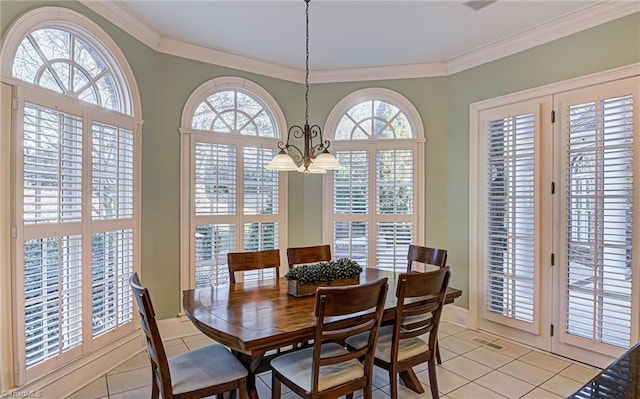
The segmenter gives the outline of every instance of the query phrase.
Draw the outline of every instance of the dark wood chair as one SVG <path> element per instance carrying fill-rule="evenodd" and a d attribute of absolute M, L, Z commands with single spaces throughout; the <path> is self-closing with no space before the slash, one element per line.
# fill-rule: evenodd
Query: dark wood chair
<path fill-rule="evenodd" d="M 239 399 L 247 399 L 247 389 L 246 378 L 248 374 L 247 370 L 227 348 L 218 344 L 214 344 L 168 358 L 164 349 L 156 322 L 155 315 L 148 290 L 141 286 L 137 273 L 132 273 L 129 281 L 140 316 L 141 325 L 146 337 L 148 353 L 150 358 L 152 374 L 152 389 L 151 398 L 157 399 L 161 393 L 163 399 L 174 398 L 198 398 L 216 395 L 218 399 L 222 399 L 223 392 L 239 390 Z"/>
<path fill-rule="evenodd" d="M 407 256 L 408 261 L 407 272 L 413 272 L 413 262 L 418 262 L 424 264 L 434 265 L 442 268 L 446 266 L 447 256 L 447 250 L 443 249 L 433 248 L 410 244 Z M 438 344 L 436 344 L 436 355 L 437 363 L 442 365 L 442 361 Z"/>
<path fill-rule="evenodd" d="M 256 270 L 271 268 L 275 268 L 275 278 L 279 279 L 280 255 L 279 250 L 276 249 L 272 250 L 268 250 L 249 252 L 228 253 L 227 255 L 228 267 L 230 279 L 230 283 L 236 283 L 235 273 Z"/>
<path fill-rule="evenodd" d="M 299 247 L 287 249 L 287 254 L 289 269 L 293 268 L 296 265 L 312 263 L 331 260 L 331 250 L 330 245 L 321 245 L 319 246 Z"/>
<path fill-rule="evenodd" d="M 372 399 L 372 384 L 373 362 L 377 335 L 382 317 L 388 284 L 386 278 L 369 284 L 338 287 L 322 287 L 317 289 L 315 311 L 316 322 L 314 343 L 312 347 L 302 349 L 276 357 L 271 361 L 272 375 L 272 398 L 281 398 L 281 382 L 298 395 L 304 398 L 335 398 L 345 395 L 349 398 L 353 398 L 353 392 L 363 389 L 365 399 Z M 360 348 L 352 352 L 348 351 L 340 343 L 349 337 L 363 332 L 369 336 Z M 363 359 L 362 364 L 358 359 Z"/>
<path fill-rule="evenodd" d="M 383 326 L 380 330 L 374 363 L 389 371 L 391 394 L 392 399 L 398 398 L 397 377 L 399 373 L 427 361 L 431 392 L 434 399 L 439 398 L 436 372 L 435 349 L 438 329 L 450 275 L 449 266 L 434 271 L 422 273 L 404 273 L 399 276 L 396 294 L 397 300 L 396 312 L 393 325 Z M 352 350 L 359 350 L 367 345 L 369 338 L 365 333 L 346 339 L 347 347 Z M 419 338 L 428 333 L 428 341 Z"/>
<path fill-rule="evenodd" d="M 440 267 L 446 266 L 447 256 L 447 250 L 427 247 L 411 244 L 409 246 L 407 257 L 408 263 L 407 268 L 407 272 L 413 271 L 413 262 L 421 262 L 419 263 L 434 265 Z"/>

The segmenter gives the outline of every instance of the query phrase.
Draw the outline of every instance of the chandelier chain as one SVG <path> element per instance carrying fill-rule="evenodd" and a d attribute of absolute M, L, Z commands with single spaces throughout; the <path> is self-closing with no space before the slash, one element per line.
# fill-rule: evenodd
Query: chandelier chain
<path fill-rule="evenodd" d="M 309 107 L 308 103 L 309 85 L 309 25 L 309 6 L 310 0 L 305 0 L 306 4 L 306 51 L 305 74 L 305 124 L 308 125 L 309 123 L 309 111 L 308 113 Z"/>

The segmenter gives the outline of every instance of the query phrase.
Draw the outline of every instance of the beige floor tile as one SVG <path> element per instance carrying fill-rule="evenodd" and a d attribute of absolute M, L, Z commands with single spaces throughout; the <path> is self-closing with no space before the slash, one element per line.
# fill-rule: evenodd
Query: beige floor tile
<path fill-rule="evenodd" d="M 462 355 L 466 358 L 471 359 L 486 366 L 490 367 L 494 369 L 498 368 L 514 360 L 512 358 L 502 354 L 498 352 L 487 349 L 487 347 L 480 347 L 480 348 L 473 350 Z"/>
<path fill-rule="evenodd" d="M 448 396 L 452 399 L 505 399 L 505 397 L 478 384 L 472 382 L 459 388 L 449 393 Z"/>
<path fill-rule="evenodd" d="M 144 367 L 150 367 L 150 362 L 149 358 L 146 348 L 144 351 L 139 353 L 130 359 L 126 361 L 120 365 L 109 372 L 108 374 L 114 374 L 128 371 Z"/>
<path fill-rule="evenodd" d="M 442 332 L 449 335 L 454 335 L 462 332 L 466 330 L 466 328 L 458 325 L 442 321 L 439 326 L 439 333 Z"/>
<path fill-rule="evenodd" d="M 535 386 L 501 372 L 497 371 L 494 371 L 476 380 L 476 383 L 483 386 L 504 396 L 512 399 L 519 398 L 535 388 Z"/>
<path fill-rule="evenodd" d="M 180 345 L 185 343 L 184 342 L 182 338 L 174 338 L 176 339 L 163 340 L 163 344 L 165 348 L 176 345 Z"/>
<path fill-rule="evenodd" d="M 189 348 L 183 343 L 179 343 L 181 344 L 174 345 L 167 347 L 165 347 L 165 352 L 167 356 L 168 357 L 172 357 L 185 352 L 189 351 Z"/>
<path fill-rule="evenodd" d="M 378 389 L 389 385 L 390 381 L 388 371 L 380 367 L 374 366 L 373 370 L 373 374 L 372 383 L 373 387 Z"/>
<path fill-rule="evenodd" d="M 105 397 L 108 395 L 107 386 L 107 382 L 105 376 L 102 376 L 66 398 L 69 399 L 93 399 Z"/>
<path fill-rule="evenodd" d="M 468 383 L 469 380 L 461 376 L 441 367 L 437 367 L 437 373 L 438 388 L 439 392 L 446 394 Z M 429 379 L 428 372 L 429 371 L 425 370 L 416 374 L 418 378 L 422 382 L 423 388 L 424 386 L 426 391 L 429 384 Z"/>
<path fill-rule="evenodd" d="M 507 364 L 499 369 L 499 371 L 534 385 L 539 385 L 551 378 L 554 374 L 549 371 L 515 359 L 513 362 Z"/>
<path fill-rule="evenodd" d="M 441 358 L 443 363 L 444 362 L 450 360 L 459 355 L 445 348 L 441 347 L 440 350 Z"/>
<path fill-rule="evenodd" d="M 107 381 L 109 393 L 110 395 L 117 393 L 135 389 L 150 385 L 152 382 L 151 367 L 147 367 L 116 374 L 107 375 Z"/>
<path fill-rule="evenodd" d="M 453 372 L 467 379 L 472 381 L 494 370 L 493 369 L 474 361 L 461 356 L 460 356 L 453 359 L 443 363 L 441 367 Z"/>
<path fill-rule="evenodd" d="M 521 398 L 524 399 L 563 399 L 564 397 L 559 396 L 550 392 L 540 388 L 536 388 L 530 392 L 526 395 Z"/>
<path fill-rule="evenodd" d="M 147 399 L 151 397 L 151 393 L 152 389 L 151 385 L 146 386 L 126 391 L 113 394 L 109 395 L 109 399 Z"/>
<path fill-rule="evenodd" d="M 577 364 L 572 364 L 572 365 L 563 370 L 559 374 L 565 377 L 570 378 L 583 384 L 589 381 L 598 374 L 602 370 L 595 368 L 591 367 Z"/>
<path fill-rule="evenodd" d="M 424 392 L 420 394 L 415 392 L 407 387 L 401 382 L 398 386 L 398 398 L 407 399 L 432 399 L 430 388 L 427 384 L 422 384 L 423 386 Z M 383 393 L 385 398 L 390 398 L 390 387 L 388 384 L 387 386 L 379 389 L 380 392 Z"/>
<path fill-rule="evenodd" d="M 533 365 L 555 373 L 558 373 L 572 364 L 569 361 L 563 360 L 550 355 L 535 351 L 532 351 L 520 357 L 519 360 Z"/>
<path fill-rule="evenodd" d="M 566 398 L 582 387 L 585 384 L 560 375 L 557 375 L 548 380 L 539 387 Z"/>
<path fill-rule="evenodd" d="M 191 350 L 197 349 L 206 346 L 210 345 L 215 343 L 210 339 L 205 337 L 205 338 L 198 340 L 185 341 L 186 346 Z"/>
<path fill-rule="evenodd" d="M 459 355 L 470 351 L 476 349 L 481 345 L 475 344 L 458 338 L 454 336 L 449 336 L 439 341 L 440 347 L 448 350 Z"/>
<path fill-rule="evenodd" d="M 490 346 L 484 346 L 488 349 L 513 358 L 518 358 L 522 356 L 527 353 L 531 352 L 531 349 L 521 345 L 504 340 L 498 339 L 492 343 L 502 347 L 502 349 L 496 349 Z"/>

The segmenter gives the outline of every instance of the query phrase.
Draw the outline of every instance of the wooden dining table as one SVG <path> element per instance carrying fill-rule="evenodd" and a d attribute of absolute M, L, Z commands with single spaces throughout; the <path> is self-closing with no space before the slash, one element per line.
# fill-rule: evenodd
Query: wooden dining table
<path fill-rule="evenodd" d="M 313 340 L 315 329 L 315 318 L 314 314 L 315 296 L 295 297 L 288 294 L 288 281 L 283 278 L 241 282 L 233 284 L 187 290 L 183 291 L 183 304 L 186 315 L 201 332 L 218 342 L 229 347 L 249 370 L 248 385 L 250 398 L 258 398 L 255 382 L 255 375 L 268 370 L 270 359 L 279 354 L 266 355 L 268 351 L 278 350 L 308 341 Z M 360 275 L 360 283 L 372 282 L 381 278 L 388 278 L 389 290 L 386 299 L 383 321 L 394 320 L 396 303 L 395 289 L 399 273 L 379 269 L 367 268 Z M 409 370 L 400 375 L 407 387 L 419 393 L 425 392 L 414 372 Z M 445 303 L 451 303 L 463 293 L 460 289 L 448 287 Z"/>

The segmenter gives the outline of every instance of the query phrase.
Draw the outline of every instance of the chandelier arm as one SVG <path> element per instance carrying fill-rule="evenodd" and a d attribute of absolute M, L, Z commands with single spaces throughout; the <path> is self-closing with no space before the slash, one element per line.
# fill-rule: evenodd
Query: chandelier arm
<path fill-rule="evenodd" d="M 295 163 L 298 164 L 304 161 L 304 154 L 302 150 L 294 144 L 292 144 L 291 136 L 298 139 L 304 137 L 304 131 L 302 127 L 295 125 L 291 126 L 288 132 L 287 141 L 284 147 L 280 147 L 281 142 L 277 145 L 282 149 L 286 149 L 287 153 L 291 156 Z"/>

